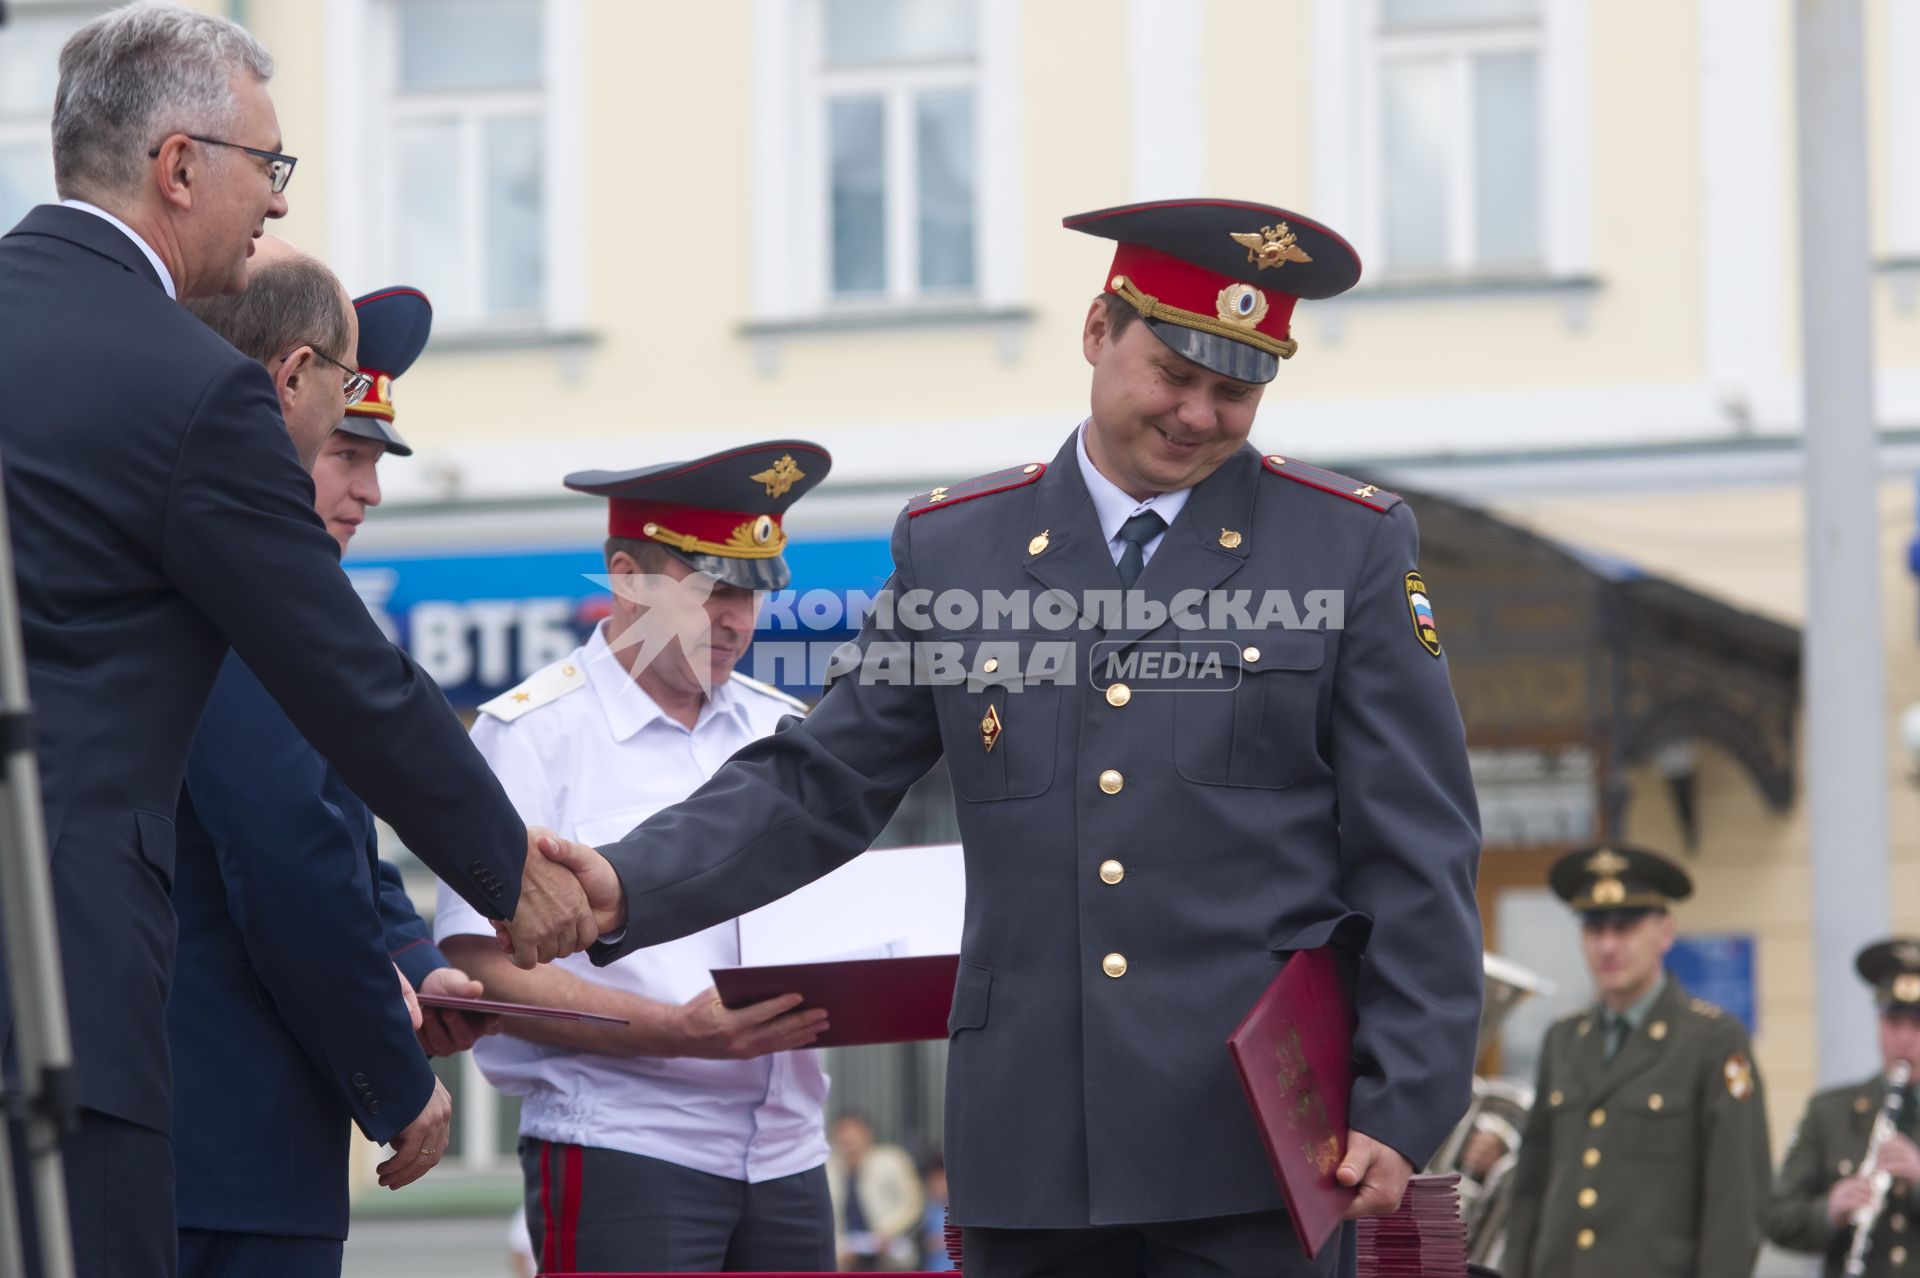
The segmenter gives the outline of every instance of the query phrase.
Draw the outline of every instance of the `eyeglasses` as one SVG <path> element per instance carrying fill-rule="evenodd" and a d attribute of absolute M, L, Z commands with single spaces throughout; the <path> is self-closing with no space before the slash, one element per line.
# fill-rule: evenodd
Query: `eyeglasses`
<path fill-rule="evenodd" d="M 205 144 L 237 149 L 267 162 L 272 192 L 282 193 L 289 182 L 297 162 L 297 157 L 200 135 L 185 134 L 191 140 Z M 157 158 L 160 153 L 160 146 L 154 146 L 148 153 L 150 158 Z"/>
<path fill-rule="evenodd" d="M 352 368 L 329 356 L 311 344 L 306 345 L 318 359 L 340 369 L 347 374 L 342 386 L 346 405 L 350 407 L 362 401 L 374 382 L 370 375 Z M 291 357 L 290 353 L 279 358 L 282 362 Z"/>

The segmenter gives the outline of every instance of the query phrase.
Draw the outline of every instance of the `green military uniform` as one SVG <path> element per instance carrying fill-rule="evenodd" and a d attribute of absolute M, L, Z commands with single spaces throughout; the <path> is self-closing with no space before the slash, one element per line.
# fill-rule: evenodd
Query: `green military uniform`
<path fill-rule="evenodd" d="M 1853 1228 L 1832 1225 L 1827 1212 L 1827 1199 L 1835 1183 L 1859 1172 L 1875 1121 L 1886 1099 L 1889 1085 L 1881 1074 L 1863 1082 L 1818 1093 L 1810 1101 L 1775 1180 L 1766 1222 L 1769 1239 L 1782 1248 L 1824 1254 L 1823 1275 L 1839 1277 L 1852 1240 Z M 1920 1188 L 1898 1179 L 1891 1186 L 1866 1257 L 1868 1278 L 1888 1278 L 1920 1271 L 1920 1240 L 1914 1233 L 1920 1222 Z M 1856 961 L 1864 976 L 1877 987 L 1882 1014 L 1920 1016 L 1920 942 L 1894 941 L 1868 947 Z M 1920 1122 L 1910 1085 L 1897 1127 L 1912 1140 Z"/>
<path fill-rule="evenodd" d="M 1516 1169 L 1505 1263 L 1510 1278 L 1750 1278 L 1760 1246 L 1770 1167 L 1764 1099 L 1746 1031 L 1737 1019 L 1690 995 L 1670 974 L 1639 1008 L 1608 1058 L 1607 1010 L 1600 1004 L 1563 1018 L 1549 1029 L 1541 1054 L 1535 1103 L 1527 1119 Z M 1677 879 L 1635 874 L 1643 853 L 1578 855 L 1612 872 L 1586 875 L 1586 883 L 1561 891 L 1579 911 L 1660 909 L 1691 891 L 1682 871 L 1662 861 Z"/>

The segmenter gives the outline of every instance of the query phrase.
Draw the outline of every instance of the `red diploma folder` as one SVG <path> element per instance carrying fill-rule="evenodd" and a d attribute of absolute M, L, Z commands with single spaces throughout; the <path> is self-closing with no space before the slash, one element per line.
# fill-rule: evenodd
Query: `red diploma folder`
<path fill-rule="evenodd" d="M 829 1029 L 811 1044 L 818 1047 L 860 1045 L 946 1038 L 959 955 L 938 955 L 833 961 L 787 965 L 713 969 L 715 987 L 727 1008 L 738 1008 L 794 992 L 803 995 L 802 1008 L 826 1008 Z"/>
<path fill-rule="evenodd" d="M 1358 1190 L 1338 1185 L 1334 1174 L 1346 1152 L 1349 1101 L 1353 1080 L 1351 1052 L 1357 1019 L 1331 947 L 1295 952 L 1227 1041 L 1262 1139 L 1306 1255 L 1313 1258 L 1337 1229 Z"/>
<path fill-rule="evenodd" d="M 532 1005 L 458 996 L 419 993 L 415 996 L 422 1007 L 435 1007 L 481 1015 L 557 1020 L 595 1024 L 624 1026 L 630 1023 L 627 1019 L 602 1014 Z"/>

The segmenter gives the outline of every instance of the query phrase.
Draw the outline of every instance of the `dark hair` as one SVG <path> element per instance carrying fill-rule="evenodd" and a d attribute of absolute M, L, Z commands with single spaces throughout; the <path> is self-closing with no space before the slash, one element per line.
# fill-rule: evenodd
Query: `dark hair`
<path fill-rule="evenodd" d="M 625 552 L 633 560 L 637 568 L 643 573 L 656 574 L 663 572 L 671 555 L 667 548 L 656 542 L 644 539 L 614 536 L 607 539 L 604 546 L 604 558 L 610 568 L 614 555 Z"/>
<path fill-rule="evenodd" d="M 344 363 L 350 338 L 344 289 L 331 270 L 312 257 L 297 255 L 263 265 L 250 272 L 245 293 L 187 300 L 184 304 L 193 314 L 242 353 L 266 366 L 282 353 L 305 344 Z"/>
<path fill-rule="evenodd" d="M 1110 334 L 1113 338 L 1119 337 L 1131 323 L 1140 317 L 1139 313 L 1131 303 L 1117 293 L 1103 292 L 1098 299 L 1105 303 L 1107 320 Z"/>

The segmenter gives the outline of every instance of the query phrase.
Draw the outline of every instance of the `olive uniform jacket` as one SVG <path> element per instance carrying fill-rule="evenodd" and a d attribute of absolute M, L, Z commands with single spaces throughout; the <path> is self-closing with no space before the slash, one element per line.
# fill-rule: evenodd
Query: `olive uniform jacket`
<path fill-rule="evenodd" d="M 1389 493 L 1244 447 L 1194 488 L 1134 587 L 1163 616 L 1114 617 L 1094 592 L 1117 599 L 1119 578 L 1069 438 L 1051 466 L 1033 464 L 914 497 L 893 529 L 894 606 L 878 605 L 842 664 L 867 663 L 834 679 L 812 715 L 744 748 L 702 789 L 605 850 L 628 893 L 628 929 L 597 961 L 734 917 L 828 872 L 868 848 L 913 782 L 945 755 L 954 788 L 967 870 L 962 952 L 951 1010 L 946 1125 L 953 1221 L 970 1227 L 1053 1228 L 1189 1219 L 1275 1209 L 1283 1205 L 1224 1042 L 1291 952 L 1334 942 L 1350 954 L 1358 1019 L 1350 1122 L 1422 1166 L 1467 1105 L 1481 997 L 1481 942 L 1474 893 L 1480 837 L 1461 724 L 1417 569 L 1412 513 Z M 992 623 L 966 606 L 990 595 L 1033 600 L 1029 616 Z M 1206 590 L 1246 609 L 1209 616 Z M 1165 619 L 1185 590 L 1187 623 Z"/>
<path fill-rule="evenodd" d="M 1759 1252 L 1771 1171 L 1764 1098 L 1746 1031 L 1738 1020 L 1703 1000 L 1692 999 L 1672 976 L 1639 1028 L 1630 1032 L 1611 1063 L 1604 1059 L 1604 1035 L 1599 1006 L 1565 1017 L 1549 1029 L 1542 1051 L 1534 1106 L 1527 1121 L 1516 1169 L 1506 1261 L 1509 1278 L 1750 1278 Z"/>
<path fill-rule="evenodd" d="M 1853 1228 L 1832 1226 L 1827 1215 L 1827 1197 L 1835 1182 L 1855 1174 L 1866 1151 L 1873 1124 L 1885 1097 L 1885 1081 L 1878 1075 L 1865 1082 L 1818 1093 L 1810 1100 L 1776 1178 L 1767 1217 L 1767 1236 L 1781 1248 L 1825 1254 L 1823 1274 L 1838 1278 L 1852 1242 Z M 1913 1185 L 1896 1180 L 1879 1219 L 1867 1257 L 1867 1278 L 1889 1278 L 1920 1258 L 1920 1241 L 1913 1236 L 1914 1223 L 1920 1220 L 1920 1194 Z M 1911 1123 L 1902 1127 L 1911 1136 Z"/>

